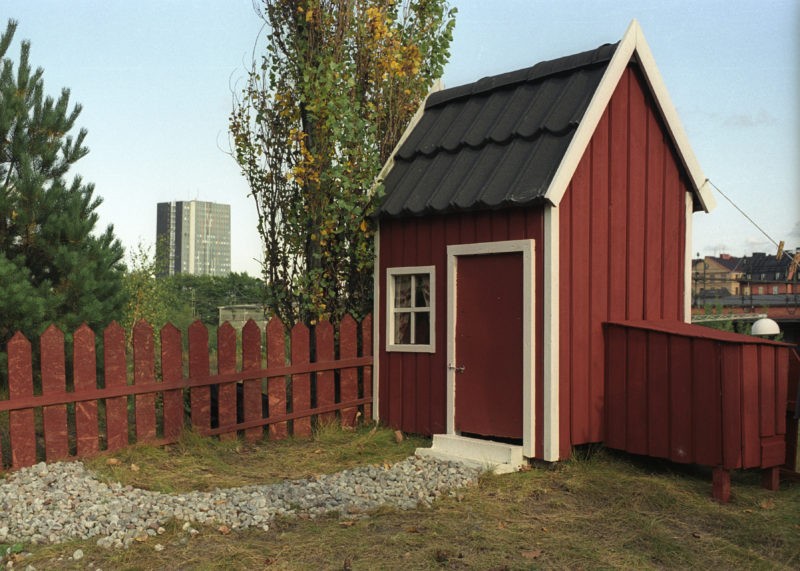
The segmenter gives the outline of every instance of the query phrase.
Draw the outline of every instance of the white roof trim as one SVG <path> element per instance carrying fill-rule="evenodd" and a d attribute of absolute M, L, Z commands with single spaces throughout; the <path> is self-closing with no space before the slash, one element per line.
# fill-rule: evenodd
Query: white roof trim
<path fill-rule="evenodd" d="M 690 178 L 690 183 L 704 210 L 708 213 L 715 208 L 716 202 L 711 192 L 705 176 L 692 150 L 687 137 L 639 24 L 633 19 L 617 48 L 599 84 L 545 195 L 546 199 L 555 206 L 559 204 L 567 188 L 597 126 L 608 105 L 621 77 L 634 54 L 638 57 L 641 69 L 650 88 L 682 163 Z"/>

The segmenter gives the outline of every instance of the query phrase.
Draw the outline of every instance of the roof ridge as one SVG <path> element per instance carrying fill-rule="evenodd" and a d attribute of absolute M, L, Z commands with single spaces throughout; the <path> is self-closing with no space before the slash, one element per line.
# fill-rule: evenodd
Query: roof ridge
<path fill-rule="evenodd" d="M 529 67 L 492 76 L 486 76 L 474 82 L 439 91 L 431 94 L 426 101 L 425 108 L 427 109 L 459 99 L 490 92 L 522 83 L 529 83 L 541 80 L 559 74 L 572 72 L 578 69 L 607 63 L 611 58 L 620 42 L 611 44 L 607 43 L 594 49 L 550 60 L 541 61 Z"/>

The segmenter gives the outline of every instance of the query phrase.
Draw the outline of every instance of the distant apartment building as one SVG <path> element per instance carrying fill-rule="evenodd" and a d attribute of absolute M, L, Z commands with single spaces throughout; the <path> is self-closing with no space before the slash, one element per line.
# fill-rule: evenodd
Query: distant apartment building
<path fill-rule="evenodd" d="M 193 200 L 157 203 L 157 238 L 156 247 L 157 259 L 166 266 L 161 273 L 167 275 L 182 273 L 198 275 L 226 275 L 230 273 L 231 261 L 231 238 L 230 205 Z"/>
<path fill-rule="evenodd" d="M 743 259 L 742 269 L 743 273 L 739 280 L 744 295 L 750 296 L 796 294 L 800 292 L 800 275 L 795 260 L 800 261 L 800 248 L 797 248 L 793 254 L 784 253 L 779 260 L 773 255 L 757 252 Z"/>

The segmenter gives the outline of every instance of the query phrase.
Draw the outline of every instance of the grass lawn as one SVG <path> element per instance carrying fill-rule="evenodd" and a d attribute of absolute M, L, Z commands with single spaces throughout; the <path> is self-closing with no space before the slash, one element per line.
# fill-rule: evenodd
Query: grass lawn
<path fill-rule="evenodd" d="M 198 527 L 199 534 L 191 535 L 177 522 L 168 525 L 166 533 L 125 550 L 105 550 L 88 541 L 49 546 L 21 546 L 32 554 L 15 562 L 14 568 L 59 569 L 81 568 L 124 569 L 441 569 L 620 568 L 800 569 L 800 484 L 784 484 L 776 494 L 759 487 L 760 473 L 734 473 L 731 503 L 722 506 L 710 499 L 710 471 L 637 458 L 597 448 L 578 451 L 571 461 L 503 476 L 484 476 L 478 485 L 436 502 L 431 508 L 403 511 L 385 507 L 359 520 L 321 519 L 285 519 L 274 521 L 269 531 L 221 531 L 214 526 Z M 428 441 L 409 437 L 398 443 L 393 432 L 384 429 L 347 431 L 331 427 L 319 431 L 313 439 L 251 444 L 186 436 L 179 444 L 163 448 L 140 446 L 87 462 L 104 478 L 155 490 L 171 492 L 262 483 L 337 471 L 354 466 L 398 461 Z M 69 559 L 79 547 L 86 554 L 79 562 Z"/>

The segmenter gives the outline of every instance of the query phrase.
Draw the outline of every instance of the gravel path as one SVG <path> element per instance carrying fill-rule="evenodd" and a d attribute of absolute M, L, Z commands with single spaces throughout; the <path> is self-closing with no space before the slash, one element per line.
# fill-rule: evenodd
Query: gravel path
<path fill-rule="evenodd" d="M 268 529 L 269 523 L 276 515 L 315 517 L 332 511 L 353 517 L 384 504 L 410 510 L 420 504 L 427 505 L 444 492 L 475 483 L 480 473 L 477 469 L 460 464 L 412 456 L 389 467 L 368 466 L 302 480 L 293 480 L 271 485 L 262 485 L 173 495 L 147 491 L 116 483 L 104 484 L 80 462 L 41 463 L 18 471 L 0 481 L 0 543 L 56 543 L 68 540 L 98 537 L 97 544 L 106 547 L 126 547 L 134 541 L 164 533 L 163 524 L 172 519 L 188 522 L 183 526 L 191 533 L 191 523 L 226 525 L 231 529 L 254 527 Z"/>

